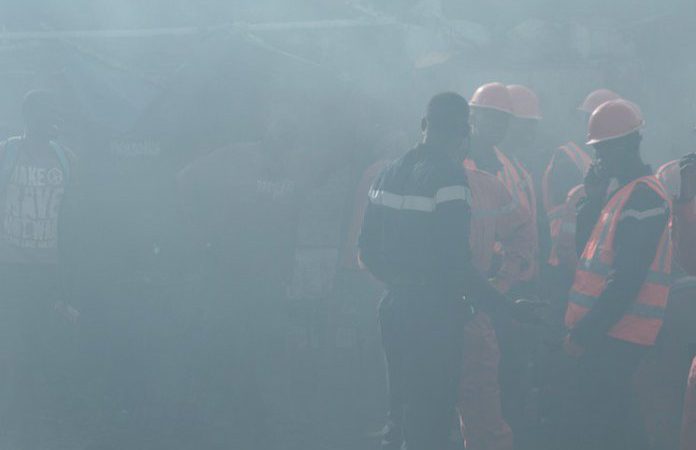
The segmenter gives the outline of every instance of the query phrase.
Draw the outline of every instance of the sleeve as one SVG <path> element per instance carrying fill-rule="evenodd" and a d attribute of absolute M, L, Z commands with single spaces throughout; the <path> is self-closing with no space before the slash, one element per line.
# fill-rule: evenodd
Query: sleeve
<path fill-rule="evenodd" d="M 385 271 L 385 267 L 381 257 L 382 251 L 381 247 L 384 224 L 383 211 L 368 200 L 363 217 L 357 244 L 358 248 L 358 260 L 360 265 L 365 267 L 372 275 L 379 280 L 386 283 L 389 281 Z M 383 175 L 380 175 L 372 186 L 380 185 Z"/>
<path fill-rule="evenodd" d="M 471 212 L 468 187 L 463 183 L 453 187 L 461 193 L 466 192 L 466 196 L 462 195 L 454 196 L 452 200 L 438 202 L 434 215 L 436 235 L 432 238 L 437 252 L 442 256 L 441 260 L 445 266 L 440 268 L 445 280 L 458 280 L 460 289 L 463 295 L 474 300 L 482 309 L 493 312 L 508 306 L 506 298 L 495 289 L 479 272 L 474 266 L 471 258 L 470 243 L 470 232 Z"/>
<path fill-rule="evenodd" d="M 571 332 L 573 340 L 584 346 L 592 345 L 604 336 L 621 318 L 637 296 L 653 261 L 661 238 L 668 221 L 670 213 L 668 203 L 646 185 L 640 184 L 634 191 L 624 207 L 616 229 L 615 244 L 615 257 L 605 289 L 596 304 Z"/>
<path fill-rule="evenodd" d="M 691 275 L 696 275 L 696 199 L 686 202 L 675 201 L 674 207 L 673 243 L 677 260 L 685 271 Z"/>
<path fill-rule="evenodd" d="M 597 199 L 586 197 L 578 203 L 577 209 L 575 243 L 576 245 L 576 251 L 579 257 L 583 252 L 585 247 L 599 218 L 599 216 L 604 206 L 604 202 Z"/>
<path fill-rule="evenodd" d="M 532 218 L 529 211 L 514 202 L 507 189 L 500 185 L 497 195 L 502 210 L 495 223 L 497 241 L 501 243 L 503 252 L 501 266 L 496 276 L 497 283 L 503 292 L 509 290 L 513 285 L 522 280 L 522 274 L 533 264 L 535 231 Z"/>

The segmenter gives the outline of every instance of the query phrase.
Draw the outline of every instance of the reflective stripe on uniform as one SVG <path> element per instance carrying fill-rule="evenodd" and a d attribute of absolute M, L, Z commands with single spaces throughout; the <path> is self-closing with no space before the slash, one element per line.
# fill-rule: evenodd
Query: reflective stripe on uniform
<path fill-rule="evenodd" d="M 604 277 L 606 277 L 611 273 L 612 267 L 608 264 L 602 262 L 598 260 L 581 260 L 581 264 L 582 270 Z M 645 282 L 665 286 L 670 286 L 671 282 L 671 274 L 668 274 L 663 271 L 659 271 L 649 270 L 646 276 Z M 661 270 L 664 270 L 664 267 L 660 266 Z"/>
<path fill-rule="evenodd" d="M 442 188 L 437 191 L 434 197 L 430 197 L 409 195 L 401 195 L 382 190 L 370 190 L 369 194 L 370 202 L 374 204 L 398 210 L 408 210 L 424 212 L 432 212 L 436 209 L 437 205 L 452 201 L 464 201 L 470 204 L 471 195 L 468 187 L 460 185 L 455 185 Z"/>
<path fill-rule="evenodd" d="M 641 317 L 651 319 L 663 319 L 665 314 L 665 308 L 663 307 L 637 303 L 633 303 L 625 313 Z M 596 305 L 598 298 L 583 294 L 576 291 L 571 291 L 568 301 L 586 309 L 591 309 Z"/>
<path fill-rule="evenodd" d="M 659 208 L 655 208 L 643 211 L 640 211 L 632 209 L 623 211 L 619 219 L 620 220 L 627 218 L 631 218 L 639 220 L 642 220 L 658 216 L 663 215 L 668 211 L 664 206 Z"/>

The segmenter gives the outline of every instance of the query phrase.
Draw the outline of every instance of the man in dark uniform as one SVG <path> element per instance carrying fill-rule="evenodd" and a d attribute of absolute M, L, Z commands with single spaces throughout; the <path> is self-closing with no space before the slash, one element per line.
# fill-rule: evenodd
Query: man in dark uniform
<path fill-rule="evenodd" d="M 506 299 L 480 276 L 472 264 L 469 250 L 470 194 L 462 164 L 468 150 L 469 132 L 469 106 L 464 98 L 454 93 L 443 93 L 432 98 L 422 125 L 424 138 L 421 144 L 384 169 L 373 184 L 359 242 L 361 261 L 374 276 L 386 284 L 387 292 L 380 305 L 380 319 L 389 375 L 390 389 L 400 396 L 399 407 L 390 411 L 390 420 L 402 425 L 404 446 L 410 450 L 439 450 L 447 447 L 454 412 L 461 360 L 463 324 L 477 306 L 494 313 L 508 307 Z M 521 303 L 512 310 L 523 313 L 528 311 L 528 305 Z"/>

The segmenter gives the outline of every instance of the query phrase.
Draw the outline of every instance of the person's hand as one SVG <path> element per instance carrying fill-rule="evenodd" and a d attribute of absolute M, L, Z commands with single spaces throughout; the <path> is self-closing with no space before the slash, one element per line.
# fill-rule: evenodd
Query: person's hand
<path fill-rule="evenodd" d="M 564 342 L 564 348 L 567 354 L 573 358 L 577 358 L 581 356 L 584 352 L 584 348 L 573 341 L 570 335 L 566 335 Z"/>
<path fill-rule="evenodd" d="M 610 183 L 610 179 L 606 174 L 601 165 L 598 161 L 594 161 L 591 165 L 584 179 L 584 187 L 588 199 L 596 199 L 605 197 Z"/>
<path fill-rule="evenodd" d="M 684 156 L 680 161 L 680 175 L 681 179 L 680 188 L 679 201 L 684 202 L 688 202 L 692 200 L 696 197 L 696 153 L 691 153 Z"/>

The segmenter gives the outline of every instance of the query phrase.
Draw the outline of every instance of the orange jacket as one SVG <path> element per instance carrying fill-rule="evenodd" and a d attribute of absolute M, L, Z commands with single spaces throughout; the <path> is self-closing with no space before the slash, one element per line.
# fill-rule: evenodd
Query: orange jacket
<path fill-rule="evenodd" d="M 500 243 L 502 258 L 502 264 L 496 276 L 499 288 L 504 292 L 516 283 L 523 280 L 523 275 L 534 262 L 533 257 L 534 228 L 529 225 L 531 221 L 530 213 L 513 200 L 505 186 L 494 176 L 486 172 L 475 169 L 465 168 L 472 196 L 471 246 L 473 263 L 483 275 L 490 274 L 496 243 Z"/>
<path fill-rule="evenodd" d="M 567 328 L 572 329 L 593 307 L 604 291 L 614 261 L 614 241 L 618 224 L 625 205 L 637 185 L 641 183 L 646 185 L 669 203 L 669 196 L 662 184 L 653 176 L 645 176 L 635 180 L 618 190 L 604 207 L 581 256 L 569 297 L 565 320 Z M 671 221 L 665 227 L 649 271 L 633 304 L 619 321 L 611 329 L 608 334 L 614 338 L 641 345 L 653 345 L 662 325 L 669 292 L 672 257 Z"/>
<path fill-rule="evenodd" d="M 523 259 L 529 263 L 524 265 L 518 277 L 520 281 L 527 281 L 533 279 L 538 273 L 537 257 L 538 253 L 538 236 L 535 211 L 536 207 L 536 202 L 533 183 L 530 174 L 518 163 L 514 163 L 497 148 L 495 148 L 496 155 L 502 166 L 501 170 L 495 175 L 507 189 L 514 203 L 519 206 L 520 210 L 525 211 L 528 219 L 524 225 L 527 229 L 522 232 L 529 240 L 526 251 L 531 252 Z M 463 166 L 467 169 L 477 169 L 476 164 L 472 159 L 466 159 Z"/>

